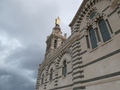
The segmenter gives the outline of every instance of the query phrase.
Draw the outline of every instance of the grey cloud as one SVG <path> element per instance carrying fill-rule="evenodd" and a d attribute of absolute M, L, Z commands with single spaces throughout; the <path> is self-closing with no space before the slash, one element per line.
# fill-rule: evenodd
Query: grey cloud
<path fill-rule="evenodd" d="M 41 61 L 39 60 L 43 60 L 43 59 L 42 55 L 43 56 L 41 51 L 37 45 L 32 45 L 25 48 L 18 48 L 11 52 L 9 56 L 6 58 L 5 62 L 6 66 L 8 65 L 7 69 L 6 67 L 0 68 L 0 90 L 17 90 L 15 89 L 20 90 L 34 90 L 35 88 L 35 83 L 31 82 L 31 80 L 29 79 L 31 79 L 35 80 L 37 76 L 37 70 L 38 66 Z M 26 78 L 26 74 L 30 74 L 27 72 L 31 72 L 31 74 L 27 76 L 30 76 Z M 13 70 L 12 68 L 11 70 L 12 66 L 16 67 Z M 13 62 L 15 63 L 10 63 Z M 18 65 L 13 65 L 16 64 Z M 12 70 L 14 71 L 11 71 Z"/>
<path fill-rule="evenodd" d="M 0 76 L 0 82 L 1 80 L 0 85 L 0 90 L 34 90 L 35 84 L 31 82 L 25 78 L 19 76 L 12 74 L 14 75 L 8 75 Z"/>
<path fill-rule="evenodd" d="M 8 47 L 2 45 L 0 40 L 0 52 L 2 52 L 8 49 Z"/>
<path fill-rule="evenodd" d="M 5 63 L 9 63 L 12 62 L 12 61 L 16 63 L 19 68 L 21 68 L 29 70 L 34 71 L 34 77 L 36 78 L 37 73 L 37 69 L 39 65 L 39 62 L 40 64 L 43 60 L 43 52 L 45 52 L 41 49 L 43 48 L 41 48 L 37 45 L 29 45 L 31 46 L 27 46 L 26 48 L 19 47 L 21 48 L 16 48 L 15 50 L 11 52 L 9 56 L 7 57 L 5 61 L 7 62 Z"/>
<path fill-rule="evenodd" d="M 0 52 L 4 51 L 5 49 L 4 45 L 3 47 L 0 41 L 0 45 L 1 49 L 0 47 Z"/>
<path fill-rule="evenodd" d="M 52 27 L 51 22 L 52 22 L 52 18 L 50 21 L 49 17 L 53 18 L 55 18 L 53 17 L 57 15 L 54 13 L 58 13 L 59 9 L 57 8 L 56 4 L 52 3 L 44 3 L 40 2 L 40 4 L 38 8 L 34 8 L 38 11 L 36 12 L 35 13 L 30 10 L 32 9 L 27 9 L 33 6 L 28 6 L 27 3 L 29 2 L 26 2 L 26 6 L 24 4 L 24 8 L 22 5 L 26 1 L 18 3 L 17 1 L 13 0 L 11 2 L 8 0 L 6 1 L 3 1 L 2 6 L 3 4 L 5 5 L 1 11 L 2 14 L 0 14 L 0 25 L 5 31 L 6 29 L 8 33 L 12 36 L 19 38 L 19 40 L 21 40 L 25 42 L 27 39 L 27 43 L 31 43 L 32 40 L 32 43 L 36 42 L 36 40 L 41 39 L 39 38 L 44 37 L 44 42 L 46 38 L 45 35 L 45 33 L 48 33 L 48 36 L 51 31 Z M 5 15 L 4 17 L 1 15 Z M 51 28 L 50 26 L 51 24 Z M 22 39 L 21 37 L 22 35 Z M 24 40 L 23 38 L 24 36 Z M 7 5 L 6 3 L 7 2 Z"/>

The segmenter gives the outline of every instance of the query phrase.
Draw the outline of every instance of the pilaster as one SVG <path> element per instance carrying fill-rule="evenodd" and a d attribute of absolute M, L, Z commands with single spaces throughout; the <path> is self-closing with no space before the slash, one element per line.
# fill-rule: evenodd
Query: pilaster
<path fill-rule="evenodd" d="M 85 86 L 82 86 L 82 83 L 78 83 L 78 84 L 75 82 L 81 81 L 82 78 L 84 78 L 84 73 L 83 69 L 80 68 L 80 67 L 82 64 L 82 60 L 81 51 L 81 47 L 80 40 L 76 38 L 76 39 L 77 40 L 73 41 L 72 46 L 72 53 L 73 61 L 72 59 L 73 67 L 73 72 L 72 77 L 73 75 L 73 90 L 83 90 L 84 88 L 83 87 Z"/>

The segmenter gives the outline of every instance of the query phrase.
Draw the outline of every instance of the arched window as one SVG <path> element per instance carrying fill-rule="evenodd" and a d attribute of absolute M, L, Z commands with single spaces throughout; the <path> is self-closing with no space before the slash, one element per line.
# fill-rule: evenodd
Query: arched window
<path fill-rule="evenodd" d="M 92 49 L 96 48 L 97 46 L 97 40 L 95 34 L 95 32 L 93 28 L 90 28 L 89 32 L 90 36 L 91 43 Z"/>
<path fill-rule="evenodd" d="M 53 77 L 53 69 L 50 70 L 50 75 L 49 80 L 52 81 Z"/>
<path fill-rule="evenodd" d="M 111 37 L 106 24 L 104 20 L 102 19 L 101 19 L 98 24 L 99 24 L 99 28 L 104 42 L 108 41 L 107 40 L 111 39 Z"/>
<path fill-rule="evenodd" d="M 55 40 L 54 43 L 54 49 L 58 48 L 57 47 L 57 40 Z"/>
<path fill-rule="evenodd" d="M 62 75 L 65 76 L 67 75 L 67 62 L 65 61 L 63 62 Z"/>
<path fill-rule="evenodd" d="M 41 84 L 45 83 L 44 82 L 44 74 L 42 75 Z"/>
<path fill-rule="evenodd" d="M 95 16 L 96 12 L 92 12 L 90 15 L 90 19 L 94 19 L 92 18 Z"/>

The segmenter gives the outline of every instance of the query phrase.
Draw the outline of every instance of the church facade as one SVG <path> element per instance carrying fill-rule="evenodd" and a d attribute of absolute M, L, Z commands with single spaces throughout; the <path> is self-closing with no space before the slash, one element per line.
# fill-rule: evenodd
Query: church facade
<path fill-rule="evenodd" d="M 71 29 L 71 34 L 67 39 L 66 37 L 66 33 L 63 37 L 62 32 L 59 23 L 59 18 L 56 19 L 55 27 L 53 29 L 51 34 L 47 38 L 46 44 L 47 44 L 45 56 L 44 60 L 39 66 L 38 71 L 38 75 L 36 83 L 36 90 L 120 90 L 120 0 L 83 0 L 83 1 L 72 21 L 69 25 Z"/>

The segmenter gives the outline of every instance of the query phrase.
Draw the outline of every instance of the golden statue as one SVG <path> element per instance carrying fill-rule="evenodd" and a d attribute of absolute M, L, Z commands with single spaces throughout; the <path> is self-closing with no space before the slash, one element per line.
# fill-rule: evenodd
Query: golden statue
<path fill-rule="evenodd" d="M 55 24 L 58 25 L 60 24 L 60 18 L 58 16 L 55 20 Z"/>

